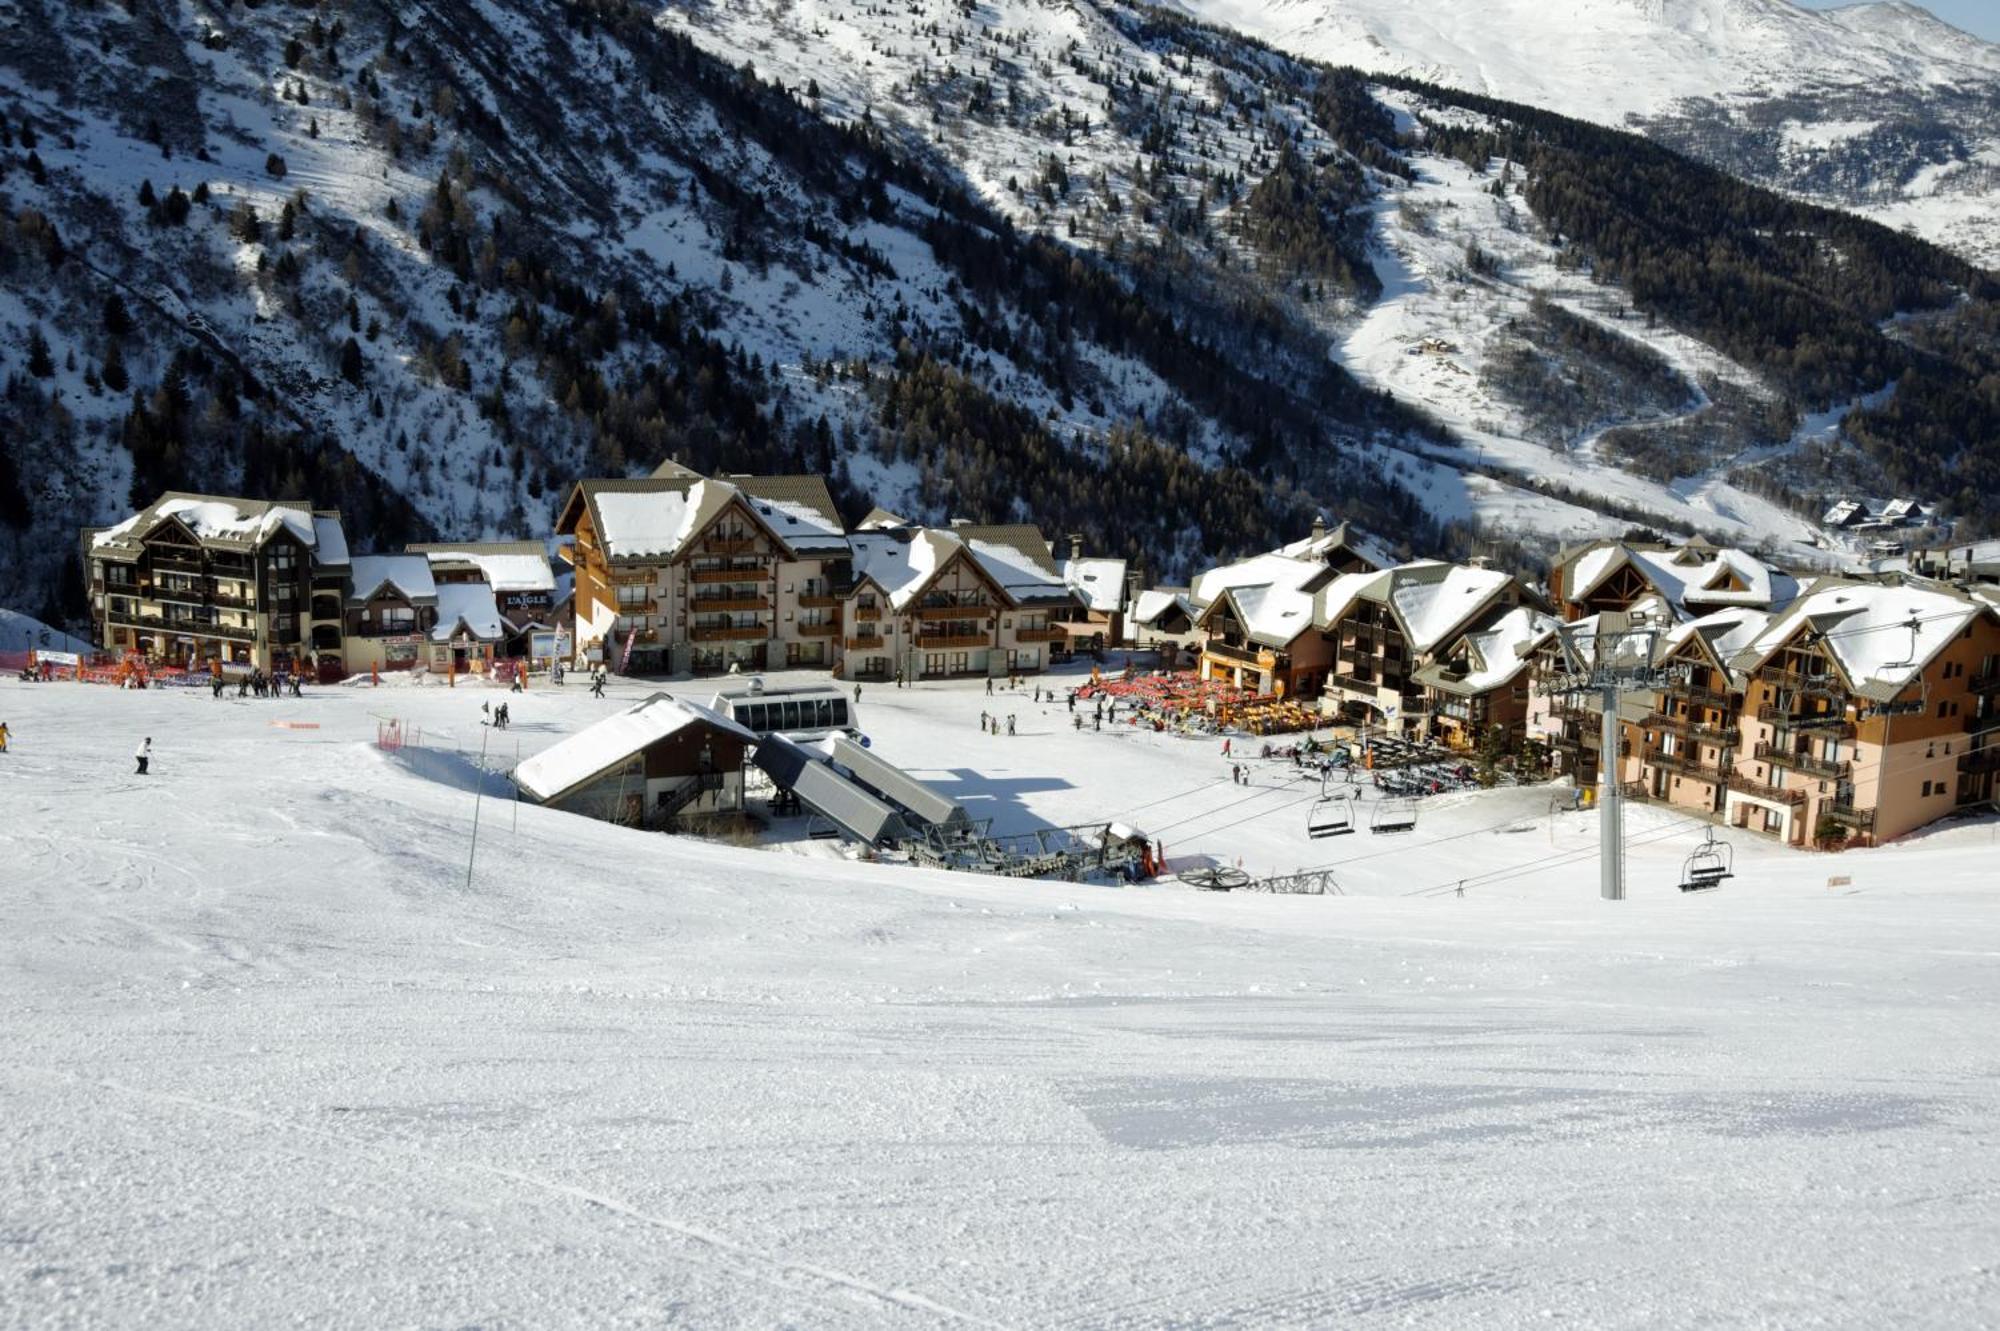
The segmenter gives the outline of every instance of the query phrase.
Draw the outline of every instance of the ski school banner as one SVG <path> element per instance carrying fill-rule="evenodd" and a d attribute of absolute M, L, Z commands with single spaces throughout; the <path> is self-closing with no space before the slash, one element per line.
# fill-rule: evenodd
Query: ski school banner
<path fill-rule="evenodd" d="M 628 635 L 625 642 L 618 666 L 618 673 L 622 675 L 628 673 L 629 662 L 637 637 L 637 628 L 628 629 Z"/>

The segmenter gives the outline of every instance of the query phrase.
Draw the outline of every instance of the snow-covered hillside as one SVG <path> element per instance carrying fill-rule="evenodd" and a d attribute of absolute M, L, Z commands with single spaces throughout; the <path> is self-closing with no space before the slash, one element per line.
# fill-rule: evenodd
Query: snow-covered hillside
<path fill-rule="evenodd" d="M 1988 266 L 2000 266 L 2000 48 L 1941 22 L 1920 7 L 1891 0 L 1817 12 L 1780 0 L 1299 0 L 1172 0 L 1174 7 L 1310 57 L 1369 70 L 1401 73 L 1645 132 L 1751 179 L 1905 225 Z"/>
<path fill-rule="evenodd" d="M 453 763 L 402 764 L 375 749 L 376 713 L 406 716 L 445 754 L 544 746 L 620 701 L 538 691 L 514 698 L 515 731 L 487 736 L 471 689 L 334 690 L 283 703 L 0 681 L 14 747 L 0 758 L 0 1156 L 0 1303 L 20 1326 L 464 1325 L 566 1327 L 1649 1326 L 1707 1324 L 1979 1326 L 2000 1298 L 1990 1251 L 2000 1187 L 1992 825 L 1974 824 L 1838 860 L 1746 844 L 1724 890 L 1685 898 L 1670 885 L 1690 832 L 1632 818 L 1633 900 L 1598 902 L 1588 814 L 1549 815 L 1546 795 L 1492 794 L 1429 810 L 1416 833 L 1347 839 L 1344 897 L 1278 898 L 1005 881 L 707 845 L 486 800 L 468 886 L 473 799 Z M 978 737 L 979 691 L 872 689 L 861 709 L 885 754 L 942 767 L 993 811 L 1033 818 L 1101 799 L 1160 829 L 1207 804 L 1215 836 L 1187 853 L 1268 855 L 1301 816 L 1262 784 L 1246 796 L 1209 745 L 1102 735 L 1059 750 L 1031 704 L 1019 738 Z M 139 736 L 154 737 L 154 774 L 129 775 Z"/>

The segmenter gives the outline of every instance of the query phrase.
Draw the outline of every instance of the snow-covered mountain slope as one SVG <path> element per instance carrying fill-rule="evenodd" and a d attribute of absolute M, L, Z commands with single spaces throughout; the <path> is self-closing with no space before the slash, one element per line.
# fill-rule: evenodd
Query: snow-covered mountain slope
<path fill-rule="evenodd" d="M 1913 228 L 1987 266 L 2000 266 L 2000 47 L 1947 25 L 1915 5 L 1889 1 L 1815 12 L 1781 0 L 1272 0 L 1172 0 L 1176 8 L 1319 60 L 1423 78 L 1618 126 L 1630 126 L 1754 180 Z"/>
<path fill-rule="evenodd" d="M 485 800 L 469 885 L 473 794 L 439 776 L 470 773 L 480 691 L 353 689 L 277 703 L 0 681 L 14 745 L 0 760 L 0 1215 L 0 1282 L 10 1323 L 86 1327 L 318 1326 L 1012 1328 L 1784 1325 L 1979 1326 L 1999 1299 L 1989 1240 L 2000 1220 L 2000 1080 L 1993 1077 L 2000 915 L 1987 822 L 1837 859 L 1741 840 L 1734 881 L 1698 897 L 1673 890 L 1693 830 L 1628 813 L 1632 900 L 1599 902 L 1590 813 L 1549 814 L 1549 791 L 1498 791 L 1429 803 L 1415 833 L 1347 838 L 1346 896 L 1284 897 L 1010 881 L 727 847 Z M 1012 825 L 1113 798 L 1150 830 L 1212 810 L 1182 854 L 1257 855 L 1272 828 L 1303 836 L 1303 810 L 1259 785 L 1246 796 L 1210 744 L 1146 735 L 976 739 L 977 688 L 927 685 L 863 699 L 885 754 L 925 762 Z M 520 694 L 493 750 L 533 752 L 637 694 L 603 703 L 574 688 Z M 402 763 L 376 750 L 377 713 L 402 715 L 438 758 Z M 154 737 L 153 774 L 129 776 L 138 736 Z"/>
<path fill-rule="evenodd" d="M 1432 553 L 1516 548 L 1640 523 L 1782 546 L 1802 532 L 1794 514 L 1740 498 L 1761 479 L 1724 474 L 1745 454 L 1779 456 L 1795 416 L 1863 398 L 1912 367 L 1962 363 L 1973 351 L 1929 349 L 1987 310 L 1979 277 L 1941 252 L 1740 187 L 1628 137 L 1407 86 L 1380 88 L 1166 11 L 1112 1 L 899 7 L 806 0 L 759 4 L 426 0 L 412 4 L 55 6 L 0 0 L 0 483 L 0 603 L 75 610 L 75 532 L 169 486 L 303 497 L 343 507 L 362 547 L 425 533 L 534 534 L 572 477 L 648 470 L 668 455 L 707 470 L 827 470 L 855 516 L 876 500 L 922 516 L 1036 521 L 1167 575 L 1296 533 L 1314 508 L 1348 515 Z M 1982 521 L 2000 492 L 1932 439 L 1987 440 L 1961 408 L 1961 374 L 1889 401 L 1887 432 L 1781 481 L 1804 510 L 1834 463 L 1944 497 Z M 1438 391 L 1381 348 L 1462 321 L 1478 395 Z M 1735 423 L 1716 444 L 1701 414 L 1721 391 Z"/>

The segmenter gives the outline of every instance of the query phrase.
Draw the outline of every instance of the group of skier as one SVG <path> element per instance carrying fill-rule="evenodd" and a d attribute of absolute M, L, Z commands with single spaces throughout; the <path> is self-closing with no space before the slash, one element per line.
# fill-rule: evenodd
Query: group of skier
<path fill-rule="evenodd" d="M 240 698 L 253 694 L 259 698 L 302 697 L 303 676 L 295 672 L 289 674 L 281 672 L 267 676 L 259 669 L 237 678 L 236 696 Z M 211 696 L 219 700 L 226 695 L 228 680 L 219 673 L 211 678 Z"/>

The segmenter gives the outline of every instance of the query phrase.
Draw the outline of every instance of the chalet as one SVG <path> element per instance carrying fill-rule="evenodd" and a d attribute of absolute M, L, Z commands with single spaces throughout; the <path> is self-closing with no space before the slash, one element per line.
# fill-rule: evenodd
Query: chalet
<path fill-rule="evenodd" d="M 1128 566 L 1125 560 L 1084 557 L 1081 536 L 1071 536 L 1071 556 L 1061 564 L 1061 575 L 1078 604 L 1061 618 L 1072 650 L 1091 650 L 1125 642 L 1128 593 Z"/>
<path fill-rule="evenodd" d="M 1678 621 L 1729 607 L 1783 608 L 1799 593 L 1799 580 L 1744 551 L 1715 547 L 1699 540 L 1677 547 L 1609 541 L 1600 541 L 1562 551 L 1551 570 L 1550 593 L 1563 618 L 1571 621 L 1605 611 L 1627 610 L 1644 598 L 1659 597 Z"/>
<path fill-rule="evenodd" d="M 1054 645 L 1066 638 L 1060 622 L 1079 606 L 1042 535 L 1032 526 L 955 526 L 947 529 L 888 524 L 893 515 L 874 515 L 849 539 L 853 573 L 840 612 L 851 628 L 843 639 L 842 670 L 850 678 L 986 676 L 1037 672 L 1046 665 Z"/>
<path fill-rule="evenodd" d="M 1194 627 L 1204 636 L 1198 672 L 1203 679 L 1221 679 L 1259 694 L 1306 698 L 1318 696 L 1333 666 L 1333 652 L 1316 622 L 1317 594 L 1340 575 L 1322 559 L 1273 553 L 1258 556 L 1200 574 L 1193 584 L 1191 598 L 1197 609 Z"/>
<path fill-rule="evenodd" d="M 1859 500 L 1843 499 L 1831 504 L 1822 517 L 1822 525 L 1835 529 L 1844 529 L 1868 521 L 1871 515 L 1866 505 Z"/>
<path fill-rule="evenodd" d="M 688 814 L 742 809 L 744 755 L 757 742 L 754 733 L 707 706 L 660 693 L 596 723 L 522 762 L 512 776 L 523 800 L 629 826 L 660 826 Z"/>
<path fill-rule="evenodd" d="M 1881 842 L 1903 835 L 1963 805 L 1992 799 L 1994 773 L 2000 770 L 2000 721 L 1992 702 L 2000 686 L 2000 624 L 1991 605 L 1948 586 L 1911 580 L 1876 584 L 1829 578 L 1814 583 L 1787 611 L 1778 615 L 1730 662 L 1747 680 L 1739 743 L 1723 810 L 1729 824 L 1764 832 L 1794 844 L 1850 838 Z"/>
<path fill-rule="evenodd" d="M 621 670 L 713 674 L 726 671 L 833 664 L 841 626 L 839 593 L 849 579 L 848 543 L 823 480 L 806 477 L 708 479 L 679 468 L 642 480 L 586 480 L 575 486 L 559 513 L 558 534 L 569 538 L 575 577 L 575 637 L 578 649 Z"/>
<path fill-rule="evenodd" d="M 429 634 L 436 625 L 438 613 L 437 589 L 430 560 L 422 554 L 356 556 L 351 560 L 344 601 L 347 668 L 356 673 L 384 670 L 407 670 L 429 665 Z"/>
<path fill-rule="evenodd" d="M 1732 663 L 1764 632 L 1774 615 L 1764 609 L 1724 609 L 1672 627 L 1660 639 L 1655 659 L 1674 669 L 1671 682 L 1639 724 L 1638 781 L 1650 800 L 1709 814 L 1722 814 L 1736 757 L 1744 741 L 1741 724 L 1749 677 Z"/>
<path fill-rule="evenodd" d="M 405 547 L 406 553 L 427 558 L 437 586 L 483 583 L 491 589 L 505 631 L 500 656 L 517 659 L 532 656 L 531 641 L 535 634 L 548 634 L 558 627 L 556 616 L 557 582 L 544 545 L 538 541 L 411 544 Z"/>
<path fill-rule="evenodd" d="M 1432 661 L 1417 668 L 1411 678 L 1427 690 L 1433 735 L 1456 748 L 1472 749 L 1497 733 L 1504 746 L 1512 749 L 1527 737 L 1530 703 L 1530 666 L 1536 650 L 1555 636 L 1557 620 L 1528 605 L 1515 605 L 1488 617 L 1480 628 L 1459 633 Z"/>
<path fill-rule="evenodd" d="M 343 670 L 342 620 L 349 555 L 340 515 L 299 501 L 279 502 L 172 492 L 112 527 L 85 530 L 81 545 L 96 638 L 110 649 L 186 667 L 231 663 L 273 671 L 308 669 L 336 679 Z"/>
<path fill-rule="evenodd" d="M 1322 707 L 1362 720 L 1412 731 L 1420 729 L 1431 710 L 1431 692 L 1416 675 L 1465 634 L 1523 603 L 1523 589 L 1510 574 L 1486 568 L 1420 560 L 1374 573 L 1348 573 L 1327 586 L 1320 596 L 1315 620 L 1333 658 Z"/>

